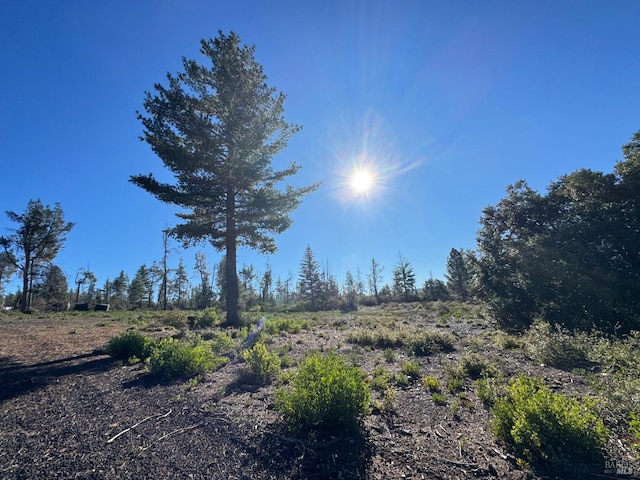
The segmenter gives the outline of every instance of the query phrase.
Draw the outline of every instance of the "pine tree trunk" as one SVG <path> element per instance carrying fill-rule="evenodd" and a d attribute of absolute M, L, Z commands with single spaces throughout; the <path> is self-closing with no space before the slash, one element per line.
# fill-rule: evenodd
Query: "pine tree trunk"
<path fill-rule="evenodd" d="M 227 188 L 226 211 L 226 258 L 226 300 L 227 316 L 226 323 L 231 326 L 240 326 L 240 319 L 238 310 L 239 292 L 237 277 L 237 253 L 236 236 L 235 213 L 235 194 L 233 188 Z"/>

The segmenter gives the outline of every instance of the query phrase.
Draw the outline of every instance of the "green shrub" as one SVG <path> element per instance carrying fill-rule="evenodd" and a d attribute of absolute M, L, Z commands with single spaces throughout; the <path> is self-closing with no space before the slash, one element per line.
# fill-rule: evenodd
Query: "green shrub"
<path fill-rule="evenodd" d="M 487 358 L 475 353 L 471 353 L 462 356 L 458 361 L 456 368 L 461 376 L 470 378 L 474 380 L 484 377 L 493 377 L 497 372 L 496 367 L 491 364 Z"/>
<path fill-rule="evenodd" d="M 582 333 L 571 334 L 566 330 L 556 327 L 552 327 L 549 323 L 543 322 L 535 322 L 526 333 L 524 337 L 525 352 L 532 358 L 541 363 L 560 368 L 568 368 L 583 364 L 588 361 L 589 355 L 589 351 L 592 346 L 586 335 Z"/>
<path fill-rule="evenodd" d="M 289 318 L 283 318 L 279 319 L 271 319 L 265 322 L 264 332 L 274 335 L 284 333 L 296 334 L 303 330 L 308 330 L 311 326 L 310 320 Z"/>
<path fill-rule="evenodd" d="M 178 378 L 187 378 L 196 376 L 215 369 L 226 363 L 228 359 L 224 357 L 215 357 L 210 347 L 201 341 L 196 341 L 189 344 L 180 342 L 179 340 L 172 338 L 166 338 L 157 342 L 149 359 L 149 363 L 150 373 L 167 380 Z"/>
<path fill-rule="evenodd" d="M 289 386 L 282 387 L 276 394 L 276 408 L 283 414 L 291 429 L 298 431 L 316 429 L 329 432 L 343 430 L 352 431 L 360 429 L 362 418 L 367 414 L 370 402 L 370 392 L 364 378 L 364 373 L 358 368 L 351 365 L 342 357 L 335 354 L 323 355 L 314 352 L 303 359 L 296 374 L 292 379 Z"/>
<path fill-rule="evenodd" d="M 452 351 L 454 348 L 454 343 L 455 339 L 452 334 L 444 331 L 434 330 L 429 330 L 420 333 L 412 337 L 409 343 L 409 347 L 412 353 L 418 356 L 427 356 L 442 351 Z"/>
<path fill-rule="evenodd" d="M 213 352 L 217 354 L 229 352 L 231 350 L 235 347 L 235 342 L 231 335 L 227 332 L 223 331 L 214 331 L 203 336 L 208 342 Z"/>
<path fill-rule="evenodd" d="M 432 392 L 431 395 L 432 400 L 433 400 L 436 405 L 443 406 L 447 404 L 447 400 L 445 395 L 439 392 Z"/>
<path fill-rule="evenodd" d="M 408 376 L 404 374 L 400 373 L 398 373 L 394 375 L 393 379 L 396 385 L 400 387 L 405 388 L 409 386 L 410 384 L 410 380 Z"/>
<path fill-rule="evenodd" d="M 441 389 L 440 384 L 437 378 L 433 376 L 429 375 L 424 377 L 423 376 L 422 383 L 423 387 L 427 390 L 432 393 L 436 392 L 440 392 Z"/>
<path fill-rule="evenodd" d="M 413 360 L 408 360 L 403 364 L 401 369 L 402 373 L 408 377 L 411 382 L 416 381 L 420 377 L 421 373 L 420 366 L 417 361 Z"/>
<path fill-rule="evenodd" d="M 127 361 L 132 358 L 136 358 L 140 360 L 144 360 L 150 355 L 153 342 L 150 338 L 144 336 L 136 331 L 127 331 L 110 339 L 105 348 L 106 353 L 116 360 Z"/>
<path fill-rule="evenodd" d="M 159 319 L 163 326 L 169 326 L 173 327 L 177 329 L 183 329 L 187 327 L 188 323 L 187 315 L 185 312 L 178 310 L 166 311 L 163 316 Z"/>
<path fill-rule="evenodd" d="M 208 307 L 201 312 L 195 319 L 195 322 L 192 328 L 201 329 L 210 328 L 220 324 L 221 323 L 219 315 L 216 309 L 212 307 Z"/>
<path fill-rule="evenodd" d="M 497 381 L 494 379 L 484 377 L 486 378 L 480 378 L 475 381 L 476 393 L 478 399 L 482 401 L 484 405 L 488 407 L 493 405 L 498 396 L 500 388 Z"/>
<path fill-rule="evenodd" d="M 374 369 L 372 376 L 371 387 L 375 390 L 384 391 L 390 387 L 391 376 L 385 368 L 381 366 L 379 366 Z"/>
<path fill-rule="evenodd" d="M 465 380 L 460 374 L 460 373 L 454 370 L 448 372 L 447 386 L 447 390 L 452 393 L 458 392 L 464 388 L 465 384 Z"/>
<path fill-rule="evenodd" d="M 601 460 L 603 448 L 609 434 L 601 418 L 597 416 L 593 402 L 586 400 L 579 402 L 562 394 L 555 394 L 539 379 L 520 376 L 505 390 L 505 395 L 497 399 L 492 409 L 495 418 L 492 427 L 494 433 L 498 438 L 511 445 L 520 459 L 534 466 L 561 467 L 573 462 Z"/>
<path fill-rule="evenodd" d="M 384 360 L 388 363 L 392 363 L 396 360 L 396 355 L 394 350 L 390 348 L 386 348 L 383 353 Z"/>
<path fill-rule="evenodd" d="M 277 353 L 268 351 L 267 347 L 261 343 L 257 343 L 252 347 L 242 352 L 242 357 L 247 364 L 247 368 L 245 374 L 249 380 L 263 384 L 267 383 L 276 378 L 280 372 L 281 366 L 281 360 Z"/>
<path fill-rule="evenodd" d="M 384 328 L 366 329 L 358 330 L 350 333 L 347 339 L 348 342 L 363 346 L 388 349 L 401 347 L 405 344 L 404 335 L 398 331 L 382 327 Z"/>
<path fill-rule="evenodd" d="M 502 348 L 506 350 L 517 349 L 522 348 L 522 343 L 520 339 L 512 335 L 507 334 L 500 331 L 496 339 L 496 343 Z"/>

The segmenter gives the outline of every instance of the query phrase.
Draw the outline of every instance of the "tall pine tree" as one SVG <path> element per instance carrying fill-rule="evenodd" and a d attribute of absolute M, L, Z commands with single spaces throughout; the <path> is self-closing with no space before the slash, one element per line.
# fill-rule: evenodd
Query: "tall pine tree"
<path fill-rule="evenodd" d="M 193 60 L 183 59 L 184 72 L 175 75 L 168 74 L 168 88 L 156 83 L 155 94 L 147 93 L 144 106 L 148 116 L 138 115 L 144 127 L 143 138 L 176 178 L 176 184 L 160 183 L 152 174 L 131 176 L 131 182 L 149 192 L 163 202 L 185 208 L 178 216 L 183 222 L 172 228 L 172 233 L 187 246 L 208 240 L 216 249 L 225 251 L 227 323 L 239 325 L 237 266 L 237 246 L 246 246 L 264 253 L 273 253 L 277 250 L 272 234 L 282 233 L 292 224 L 290 213 L 300 205 L 303 196 L 316 189 L 317 185 L 299 188 L 287 186 L 283 189 L 276 188 L 285 179 L 299 171 L 299 166 L 294 163 L 279 171 L 272 168 L 272 158 L 286 147 L 289 139 L 300 127 L 286 123 L 283 116 L 285 95 L 268 86 L 262 66 L 254 59 L 255 46 L 241 46 L 239 36 L 233 32 L 227 35 L 220 32 L 218 38 L 201 41 L 201 52 L 212 65 L 204 66 Z"/>

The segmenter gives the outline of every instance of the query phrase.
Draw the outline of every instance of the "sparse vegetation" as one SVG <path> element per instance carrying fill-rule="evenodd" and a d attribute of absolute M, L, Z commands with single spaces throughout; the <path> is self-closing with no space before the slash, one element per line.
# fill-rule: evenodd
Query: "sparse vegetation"
<path fill-rule="evenodd" d="M 418 333 L 411 338 L 410 343 L 410 351 L 417 356 L 424 356 L 443 351 L 453 351 L 455 339 L 451 333 L 438 330 L 430 330 Z"/>
<path fill-rule="evenodd" d="M 149 359 L 149 370 L 151 374 L 166 380 L 193 377 L 215 369 L 227 363 L 228 359 L 224 357 L 216 357 L 208 344 L 196 340 L 189 343 L 185 343 L 170 337 L 159 340 L 155 343 Z"/>
<path fill-rule="evenodd" d="M 562 394 L 554 393 L 538 379 L 520 376 L 507 387 L 504 396 L 497 399 L 492 409 L 494 416 L 493 431 L 496 436 L 513 448 L 519 459 L 534 466 L 561 468 L 572 462 L 602 460 L 604 445 L 608 436 L 607 430 L 602 420 L 596 413 L 595 405 L 592 399 L 584 398 L 579 401 Z"/>
<path fill-rule="evenodd" d="M 339 431 L 343 429 L 355 431 L 360 429 L 362 419 L 368 411 L 370 400 L 369 388 L 364 380 L 364 374 L 359 368 L 352 366 L 342 357 L 334 353 L 323 355 L 314 353 L 307 356 L 300 364 L 297 373 L 288 386 L 281 388 L 276 396 L 276 408 L 282 413 L 290 428 L 296 431 L 303 431 L 314 429 L 325 431 Z"/>
<path fill-rule="evenodd" d="M 277 377 L 280 372 L 281 366 L 281 360 L 277 353 L 269 351 L 265 345 L 257 342 L 254 346 L 242 352 L 242 357 L 248 366 L 245 371 L 245 375 L 248 380 L 261 384 L 268 383 Z"/>
<path fill-rule="evenodd" d="M 107 344 L 105 348 L 106 353 L 115 360 L 124 361 L 128 361 L 132 359 L 145 360 L 151 353 L 151 349 L 153 341 L 136 331 L 128 331 L 112 338 Z"/>

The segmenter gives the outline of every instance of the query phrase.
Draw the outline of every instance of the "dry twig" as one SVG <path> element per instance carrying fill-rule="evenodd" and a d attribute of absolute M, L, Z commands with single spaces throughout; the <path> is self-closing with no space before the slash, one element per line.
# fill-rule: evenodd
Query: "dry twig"
<path fill-rule="evenodd" d="M 108 444 L 111 443 L 117 439 L 117 438 L 133 429 L 145 422 L 151 419 L 156 418 L 164 418 L 168 416 L 168 415 L 172 413 L 172 409 L 169 409 L 168 413 L 155 415 L 153 416 L 149 416 L 137 423 L 120 432 L 108 440 L 107 441 Z"/>

